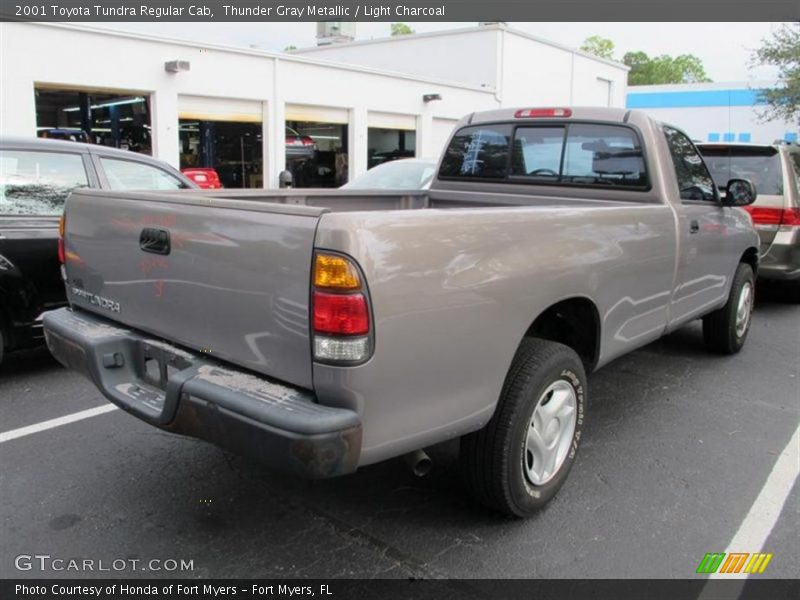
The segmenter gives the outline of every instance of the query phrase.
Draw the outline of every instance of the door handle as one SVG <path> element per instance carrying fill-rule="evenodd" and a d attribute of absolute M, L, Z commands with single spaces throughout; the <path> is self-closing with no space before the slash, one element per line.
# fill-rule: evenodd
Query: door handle
<path fill-rule="evenodd" d="M 700 228 L 699 226 L 699 222 L 696 220 L 692 220 L 690 223 L 690 233 L 696 233 L 698 232 Z"/>
<path fill-rule="evenodd" d="M 154 228 L 146 228 L 141 231 L 140 238 L 140 249 L 147 252 L 164 255 L 170 254 L 170 236 L 168 231 Z"/>

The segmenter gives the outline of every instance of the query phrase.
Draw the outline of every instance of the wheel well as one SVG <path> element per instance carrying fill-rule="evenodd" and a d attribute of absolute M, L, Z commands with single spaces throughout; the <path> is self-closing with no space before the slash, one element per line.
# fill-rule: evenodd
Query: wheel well
<path fill-rule="evenodd" d="M 587 371 L 591 371 L 597 363 L 599 356 L 600 328 L 600 321 L 598 312 L 593 302 L 585 298 L 571 298 L 560 302 L 550 307 L 538 316 L 526 332 L 525 337 L 535 337 L 561 343 L 570 347 L 581 357 Z"/>
<path fill-rule="evenodd" d="M 742 256 L 739 262 L 749 264 L 753 270 L 754 276 L 757 275 L 759 259 L 759 249 L 752 247 L 746 250 Z"/>

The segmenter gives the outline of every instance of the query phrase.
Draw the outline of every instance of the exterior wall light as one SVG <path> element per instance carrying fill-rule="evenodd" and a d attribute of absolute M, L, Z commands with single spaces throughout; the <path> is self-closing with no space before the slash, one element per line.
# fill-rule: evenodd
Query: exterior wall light
<path fill-rule="evenodd" d="M 172 61 L 165 62 L 164 67 L 165 71 L 169 73 L 174 73 L 190 71 L 190 62 L 183 60 L 174 60 Z"/>
<path fill-rule="evenodd" d="M 442 100 L 442 98 L 441 94 L 436 93 L 434 94 L 424 94 L 423 97 L 423 101 L 424 103 L 428 103 L 434 101 L 438 101 Z"/>

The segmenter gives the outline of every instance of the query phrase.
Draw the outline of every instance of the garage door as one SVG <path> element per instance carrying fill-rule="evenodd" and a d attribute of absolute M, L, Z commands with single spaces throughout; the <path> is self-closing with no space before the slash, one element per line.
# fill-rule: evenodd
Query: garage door
<path fill-rule="evenodd" d="M 260 123 L 262 119 L 262 103 L 258 101 L 253 101 L 237 99 L 181 95 L 178 100 L 179 119 L 191 119 L 205 121 L 218 121 Z"/>
<path fill-rule="evenodd" d="M 458 122 L 458 120 L 452 119 L 433 118 L 433 146 L 432 150 L 434 156 L 438 156 L 442 152 L 452 133 L 455 126 Z"/>
<path fill-rule="evenodd" d="M 368 127 L 373 128 L 413 131 L 416 130 L 416 116 L 393 113 L 377 112 L 368 112 Z"/>
<path fill-rule="evenodd" d="M 348 110 L 343 108 L 327 107 L 304 105 L 297 105 L 287 104 L 285 111 L 285 121 L 292 121 L 342 124 L 348 124 Z"/>

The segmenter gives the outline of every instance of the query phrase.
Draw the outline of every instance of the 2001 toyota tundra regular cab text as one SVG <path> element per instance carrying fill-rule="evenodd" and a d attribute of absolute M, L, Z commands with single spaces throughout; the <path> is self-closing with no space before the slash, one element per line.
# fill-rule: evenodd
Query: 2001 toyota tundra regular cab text
<path fill-rule="evenodd" d="M 113 403 L 161 429 L 203 438 L 310 477 L 335 476 L 459 436 L 465 481 L 478 500 L 508 514 L 527 516 L 555 495 L 574 461 L 584 426 L 587 394 L 586 373 L 701 316 L 706 344 L 715 352 L 737 353 L 748 335 L 759 239 L 743 206 L 755 200 L 755 190 L 747 180 L 731 180 L 722 200 L 701 157 L 686 134 L 633 110 L 576 108 L 504 110 L 472 114 L 458 123 L 429 190 L 402 192 L 315 190 L 114 193 L 78 190 L 67 200 L 64 231 L 65 278 L 71 307 L 46 314 L 45 329 L 49 348 L 62 363 L 87 375 Z"/>

